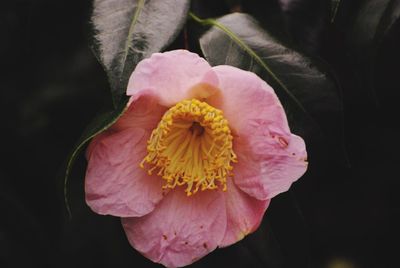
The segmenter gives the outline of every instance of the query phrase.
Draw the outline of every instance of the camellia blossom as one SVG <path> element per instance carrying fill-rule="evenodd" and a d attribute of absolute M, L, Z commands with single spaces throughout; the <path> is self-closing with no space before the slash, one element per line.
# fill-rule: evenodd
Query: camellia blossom
<path fill-rule="evenodd" d="M 121 217 L 124 230 L 131 245 L 149 259 L 169 267 L 180 267 L 190 264 L 217 248 L 231 245 L 257 229 L 272 198 L 278 194 L 288 190 L 291 184 L 304 174 L 307 168 L 306 151 L 303 139 L 291 133 L 284 110 L 272 88 L 253 73 L 224 65 L 212 67 L 196 54 L 183 50 L 176 50 L 163 53 L 156 53 L 139 63 L 130 78 L 127 91 L 130 100 L 126 111 L 113 126 L 93 139 L 87 150 L 88 165 L 85 182 L 86 202 L 96 213 Z"/>

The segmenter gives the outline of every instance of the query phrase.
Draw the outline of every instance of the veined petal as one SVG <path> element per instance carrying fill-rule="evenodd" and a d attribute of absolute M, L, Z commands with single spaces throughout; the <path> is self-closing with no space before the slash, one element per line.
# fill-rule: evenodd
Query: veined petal
<path fill-rule="evenodd" d="M 132 96 L 139 94 L 143 90 L 148 90 L 159 97 L 160 104 L 169 107 L 182 100 L 187 99 L 190 95 L 192 88 L 200 84 L 207 84 L 215 87 L 219 84 L 217 77 L 213 72 L 210 65 L 202 58 L 196 54 L 185 50 L 175 50 L 162 53 L 154 53 L 151 57 L 140 62 L 135 69 L 131 76 L 128 84 L 127 95 Z"/>
<path fill-rule="evenodd" d="M 225 233 L 226 225 L 226 211 L 223 197 L 221 191 L 205 191 L 188 198 L 182 189 L 175 189 L 169 192 L 156 209 L 151 213 L 143 217 L 137 218 L 123 218 L 122 223 L 127 236 L 131 245 L 145 256 L 155 262 L 160 263 L 168 267 L 180 267 L 188 265 L 204 256 L 215 249 L 220 243 Z"/>
<path fill-rule="evenodd" d="M 242 239 L 247 235 L 255 231 L 261 223 L 263 216 L 271 200 L 259 200 L 252 197 L 238 189 L 230 179 L 228 185 L 227 192 L 224 193 L 225 202 L 227 211 L 227 225 L 225 235 L 219 246 L 224 247 L 228 246 Z"/>

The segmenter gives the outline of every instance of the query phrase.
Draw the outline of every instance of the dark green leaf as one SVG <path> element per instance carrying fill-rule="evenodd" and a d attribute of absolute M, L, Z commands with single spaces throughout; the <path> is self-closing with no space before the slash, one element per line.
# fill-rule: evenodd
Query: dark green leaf
<path fill-rule="evenodd" d="M 324 35 L 329 25 L 330 2 L 317 0 L 272 0 L 268 1 L 250 0 L 245 0 L 242 5 L 242 11 L 253 16 L 264 29 L 268 29 L 268 33 L 273 36 L 286 43 L 290 43 L 309 53 L 318 54 L 321 49 Z"/>
<path fill-rule="evenodd" d="M 88 141 L 90 141 L 93 137 L 107 129 L 118 120 L 125 110 L 127 106 L 128 98 L 124 96 L 120 101 L 120 103 L 115 110 L 102 114 L 94 119 L 87 127 L 74 147 L 70 155 L 67 160 L 64 179 L 64 194 L 65 204 L 69 214 L 71 215 L 68 199 L 67 190 L 67 186 L 69 175 L 73 166 L 74 162 L 76 158 L 79 154 Z"/>
<path fill-rule="evenodd" d="M 389 32 L 392 27 L 398 20 L 400 16 L 400 1 L 398 0 L 392 0 L 389 5 L 387 11 L 381 24 L 381 28 L 383 33 L 383 35 L 385 35 Z"/>
<path fill-rule="evenodd" d="M 307 58 L 295 51 L 285 47 L 260 27 L 256 21 L 249 15 L 236 13 L 225 16 L 217 20 L 199 20 L 201 23 L 214 26 L 200 39 L 200 45 L 207 60 L 213 65 L 226 64 L 254 72 L 271 84 L 279 96 L 287 112 L 292 129 L 301 134 L 308 131 L 305 127 L 311 122 L 310 118 L 323 123 L 322 115 L 341 114 L 342 105 L 338 95 L 336 84 L 326 73 L 322 71 Z"/>
<path fill-rule="evenodd" d="M 355 46 L 370 46 L 379 43 L 384 35 L 389 31 L 391 27 L 400 16 L 400 1 L 396 0 L 365 0 L 360 8 L 350 34 L 350 41 L 354 43 Z"/>
<path fill-rule="evenodd" d="M 124 94 L 129 77 L 134 68 L 138 62 L 156 52 L 160 51 L 172 42 L 180 30 L 186 20 L 190 0 L 165 0 L 161 1 L 153 0 L 95 0 L 92 20 L 95 30 L 95 41 L 97 56 L 101 61 L 108 75 L 114 100 L 114 104 L 118 104 L 120 98 Z"/>
<path fill-rule="evenodd" d="M 338 13 L 339 6 L 341 1 L 339 0 L 331 0 L 331 23 L 333 23 L 336 17 L 337 11 Z"/>
<path fill-rule="evenodd" d="M 128 98 L 124 95 L 130 75 L 138 62 L 154 53 L 162 50 L 173 41 L 186 20 L 190 0 L 167 0 L 163 1 L 147 0 L 95 0 L 92 21 L 96 32 L 95 37 L 95 53 L 107 73 L 111 87 L 115 110 L 104 114 L 94 119 L 84 132 L 68 158 L 64 180 L 64 195 L 67 208 L 70 213 L 67 197 L 67 185 L 68 177 L 75 159 L 84 146 L 89 140 L 109 127 L 120 117 L 125 110 Z"/>
<path fill-rule="evenodd" d="M 369 93 L 368 98 L 378 104 L 376 93 L 376 72 L 376 63 L 380 56 L 379 49 L 383 44 L 388 33 L 399 18 L 400 14 L 400 0 L 367 0 L 362 2 L 355 17 L 354 23 L 349 28 L 347 42 L 348 49 L 352 66 L 354 70 L 360 90 Z"/>
<path fill-rule="evenodd" d="M 288 42 L 292 39 L 288 28 L 287 23 L 283 9 L 283 6 L 285 6 L 287 1 L 273 0 L 266 1 L 252 0 L 241 1 L 242 10 L 241 12 L 249 14 L 253 17 L 265 28 L 270 29 L 270 33 L 274 36 L 279 38 Z"/>
<path fill-rule="evenodd" d="M 330 19 L 330 1 L 310 0 L 281 0 L 279 1 L 286 27 L 294 45 L 309 53 L 315 54 L 319 54 L 324 40 L 324 35 L 327 31 Z M 267 27 L 268 31 L 270 31 L 271 27 Z"/>

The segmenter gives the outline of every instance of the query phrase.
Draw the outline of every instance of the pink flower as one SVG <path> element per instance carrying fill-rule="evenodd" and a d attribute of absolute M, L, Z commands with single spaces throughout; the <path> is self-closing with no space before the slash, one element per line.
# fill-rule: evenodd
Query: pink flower
<path fill-rule="evenodd" d="M 217 248 L 231 245 L 257 229 L 272 198 L 278 194 L 288 190 L 291 184 L 304 174 L 307 168 L 305 144 L 301 137 L 291 134 L 284 111 L 272 88 L 255 74 L 229 66 L 211 66 L 196 54 L 183 50 L 157 53 L 139 63 L 130 78 L 127 91 L 130 101 L 126 112 L 111 128 L 94 138 L 87 150 L 88 165 L 85 182 L 86 202 L 96 213 L 121 217 L 123 227 L 131 245 L 149 259 L 169 267 L 180 267 L 190 264 Z"/>

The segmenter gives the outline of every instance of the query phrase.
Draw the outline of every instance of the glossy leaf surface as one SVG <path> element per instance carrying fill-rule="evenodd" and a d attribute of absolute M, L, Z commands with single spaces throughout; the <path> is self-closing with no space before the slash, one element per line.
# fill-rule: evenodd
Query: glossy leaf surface
<path fill-rule="evenodd" d="M 125 92 L 128 80 L 131 73 L 138 62 L 154 53 L 162 50 L 173 41 L 176 36 L 181 29 L 186 19 L 190 1 L 186 0 L 165 0 L 161 1 L 153 0 L 95 0 L 92 20 L 95 30 L 95 42 L 97 55 L 106 70 L 109 80 L 115 105 Z"/>

